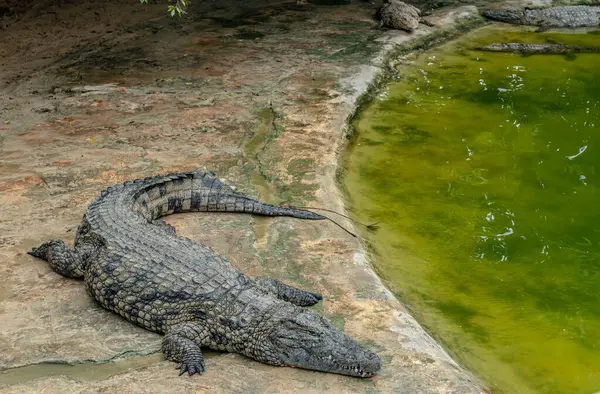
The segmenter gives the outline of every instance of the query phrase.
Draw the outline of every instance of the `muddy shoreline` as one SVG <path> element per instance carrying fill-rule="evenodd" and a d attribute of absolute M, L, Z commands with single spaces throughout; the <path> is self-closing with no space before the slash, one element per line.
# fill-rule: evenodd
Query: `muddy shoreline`
<path fill-rule="evenodd" d="M 5 55 L 2 74 L 0 160 L 0 315 L 4 337 L 0 338 L 0 386 L 4 392 L 120 391 L 273 392 L 481 392 L 474 378 L 460 368 L 414 320 L 375 275 L 359 242 L 330 224 L 255 218 L 242 215 L 177 215 L 167 218 L 180 234 L 208 244 L 247 274 L 272 276 L 323 293 L 325 300 L 316 309 L 382 357 L 383 367 L 378 378 L 365 380 L 288 368 L 273 368 L 233 354 L 216 354 L 207 360 L 207 372 L 201 377 L 177 378 L 170 364 L 149 356 L 148 364 L 128 363 L 128 355 L 152 354 L 159 346 L 161 337 L 138 328 L 97 306 L 86 294 L 82 283 L 57 276 L 44 264 L 23 253 L 38 242 L 56 237 L 70 241 L 88 202 L 106 185 L 154 174 L 210 167 L 244 192 L 270 202 L 313 205 L 344 212 L 343 197 L 336 182 L 339 159 L 345 147 L 348 121 L 377 85 L 385 82 L 401 50 L 409 51 L 410 42 L 431 43 L 454 35 L 423 26 L 414 34 L 378 30 L 372 5 L 361 3 L 332 7 L 293 7 L 284 2 L 265 1 L 241 12 L 224 1 L 222 9 L 194 8 L 186 20 L 165 18 L 163 6 L 121 5 L 108 1 L 47 9 L 3 28 L 9 42 L 0 45 L 0 54 Z M 100 364 L 110 362 L 119 366 L 106 375 L 82 374 L 43 370 L 45 364 Z M 430 19 L 445 31 L 476 14 L 474 6 L 436 12 Z M 89 19 L 72 19 L 87 12 Z M 21 367 L 30 368 L 20 378 Z"/>

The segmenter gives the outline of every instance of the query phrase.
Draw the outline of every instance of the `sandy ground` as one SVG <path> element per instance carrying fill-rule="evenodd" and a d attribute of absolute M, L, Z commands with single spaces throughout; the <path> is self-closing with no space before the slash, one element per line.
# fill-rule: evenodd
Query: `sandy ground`
<path fill-rule="evenodd" d="M 469 375 L 460 369 L 391 296 L 367 264 L 359 242 L 329 223 L 218 214 L 178 215 L 168 218 L 181 235 L 207 243 L 249 274 L 271 276 L 324 294 L 324 301 L 315 308 L 343 330 L 380 354 L 384 364 L 378 377 L 364 380 L 296 369 L 268 367 L 238 355 L 211 353 L 204 376 L 178 377 L 173 364 L 163 361 L 158 353 L 161 337 L 135 326 L 97 306 L 86 293 L 82 282 L 60 277 L 44 263 L 25 254 L 29 248 L 51 238 L 71 240 L 88 203 L 107 185 L 160 173 L 210 168 L 246 193 L 273 203 L 285 202 L 344 210 L 335 182 L 336 165 L 346 119 L 354 107 L 355 100 L 381 70 L 381 53 L 410 38 L 406 33 L 381 31 L 372 17 L 375 9 L 368 1 L 336 6 L 297 5 L 293 2 L 262 1 L 248 2 L 197 2 L 185 19 L 172 19 L 165 14 L 165 4 L 149 5 L 102 0 L 49 2 L 2 17 L 0 36 L 0 339 L 0 388 L 4 392 L 167 392 L 255 393 L 314 392 L 417 393 L 479 392 Z M 438 24 L 450 24 L 472 8 L 432 16 Z M 416 36 L 434 33 L 436 28 L 422 27 Z"/>

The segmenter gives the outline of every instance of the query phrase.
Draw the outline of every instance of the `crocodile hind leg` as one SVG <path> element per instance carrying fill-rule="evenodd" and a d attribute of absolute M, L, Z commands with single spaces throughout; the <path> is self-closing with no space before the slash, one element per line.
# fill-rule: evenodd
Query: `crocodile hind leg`
<path fill-rule="evenodd" d="M 76 250 L 71 248 L 61 240 L 54 240 L 45 243 L 36 248 L 34 248 L 27 253 L 33 256 L 47 261 L 52 268 L 61 275 L 72 278 L 83 278 L 83 262 L 81 257 Z"/>
<path fill-rule="evenodd" d="M 208 340 L 210 336 L 209 331 L 201 326 L 201 324 L 193 322 L 188 322 L 173 326 L 167 332 L 163 340 L 162 346 L 162 350 L 167 360 L 173 361 L 177 363 L 176 369 L 180 369 L 180 375 L 186 372 L 190 375 L 197 373 L 201 374 L 205 369 L 204 359 L 201 350 L 201 346 L 208 345 Z"/>
<path fill-rule="evenodd" d="M 298 306 L 311 306 L 315 304 L 320 300 L 322 300 L 322 295 L 302 290 L 286 284 L 276 279 L 260 277 L 253 279 L 254 285 L 259 289 L 268 293 L 269 293 L 282 300 L 287 301 Z"/>

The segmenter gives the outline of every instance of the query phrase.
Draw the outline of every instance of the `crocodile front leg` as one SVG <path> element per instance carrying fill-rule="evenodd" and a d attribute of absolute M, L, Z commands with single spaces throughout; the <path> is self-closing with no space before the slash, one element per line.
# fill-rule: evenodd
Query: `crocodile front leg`
<path fill-rule="evenodd" d="M 197 373 L 201 374 L 205 369 L 204 359 L 201 350 L 201 346 L 207 346 L 209 338 L 209 331 L 199 323 L 195 322 L 186 322 L 174 326 L 169 329 L 164 337 L 162 345 L 162 350 L 167 360 L 173 361 L 177 363 L 176 369 L 180 369 L 180 376 L 186 372 L 190 375 Z"/>
<path fill-rule="evenodd" d="M 311 306 L 315 304 L 320 300 L 322 300 L 322 295 L 302 290 L 286 284 L 276 279 L 260 277 L 253 279 L 253 284 L 260 290 L 269 293 L 282 300 L 287 301 L 298 306 Z"/>

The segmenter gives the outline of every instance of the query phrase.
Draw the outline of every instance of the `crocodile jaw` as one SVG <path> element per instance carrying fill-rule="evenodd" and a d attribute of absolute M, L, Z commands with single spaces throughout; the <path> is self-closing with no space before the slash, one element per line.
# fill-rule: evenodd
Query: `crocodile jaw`
<path fill-rule="evenodd" d="M 311 311 L 294 308 L 296 313 L 284 319 L 280 320 L 269 337 L 269 344 L 276 359 L 275 363 L 283 365 L 359 377 L 373 377 L 379 370 L 381 365 L 379 356 L 363 347 L 351 338 L 338 330 L 326 319 Z"/>

